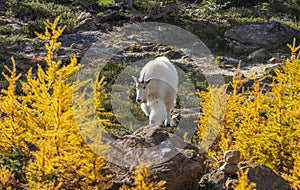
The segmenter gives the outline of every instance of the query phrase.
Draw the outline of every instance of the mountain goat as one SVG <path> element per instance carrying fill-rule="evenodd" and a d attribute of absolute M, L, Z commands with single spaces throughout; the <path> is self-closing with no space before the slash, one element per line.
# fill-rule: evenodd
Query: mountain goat
<path fill-rule="evenodd" d="M 159 57 L 154 60 L 148 62 L 141 70 L 139 79 L 133 76 L 133 78 L 136 84 L 136 102 L 141 104 L 141 108 L 147 117 L 149 115 L 149 125 L 160 125 L 164 122 L 166 126 L 170 126 L 170 111 L 174 108 L 175 104 L 176 97 L 178 85 L 178 75 L 176 69 L 169 59 L 165 57 Z"/>

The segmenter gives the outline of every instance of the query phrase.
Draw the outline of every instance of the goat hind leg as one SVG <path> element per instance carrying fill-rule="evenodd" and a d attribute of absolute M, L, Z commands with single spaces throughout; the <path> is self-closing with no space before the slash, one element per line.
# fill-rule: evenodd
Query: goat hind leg
<path fill-rule="evenodd" d="M 166 127 L 170 127 L 171 117 L 169 112 L 168 111 L 166 118 L 164 122 L 164 124 Z"/>

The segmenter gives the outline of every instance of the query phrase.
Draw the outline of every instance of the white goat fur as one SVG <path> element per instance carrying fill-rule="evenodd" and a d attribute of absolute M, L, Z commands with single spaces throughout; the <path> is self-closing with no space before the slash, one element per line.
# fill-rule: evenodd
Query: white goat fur
<path fill-rule="evenodd" d="M 159 57 L 154 60 L 148 62 L 142 69 L 140 73 L 139 81 L 136 81 L 137 85 L 142 82 L 147 83 L 145 89 L 139 89 L 145 91 L 141 96 L 141 107 L 143 111 L 149 118 L 149 125 L 161 125 L 165 120 L 165 125 L 170 125 L 170 111 L 174 108 L 175 104 L 176 97 L 178 85 L 178 75 L 176 69 L 169 59 L 165 57 Z"/>

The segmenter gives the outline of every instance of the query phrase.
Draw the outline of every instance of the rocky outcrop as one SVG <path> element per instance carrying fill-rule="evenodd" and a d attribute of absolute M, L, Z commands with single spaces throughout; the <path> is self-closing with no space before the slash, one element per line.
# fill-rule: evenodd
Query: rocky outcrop
<path fill-rule="evenodd" d="M 107 163 L 110 172 L 113 176 L 113 189 L 118 189 L 122 184 L 133 185 L 133 181 L 130 177 L 134 169 L 141 161 L 150 160 L 152 161 L 150 171 L 152 180 L 158 181 L 163 180 L 167 181 L 166 189 L 171 190 L 193 190 L 199 187 L 197 175 L 204 169 L 205 154 L 199 152 L 198 148 L 184 142 L 173 134 L 169 133 L 167 128 L 163 126 L 146 126 L 140 128 L 131 135 L 129 135 L 115 141 L 111 146 L 121 148 L 121 149 L 112 148 L 109 152 L 110 157 L 116 156 L 112 161 Z M 162 162 L 160 162 L 156 159 L 163 154 Z M 134 154 L 137 153 L 132 148 L 140 150 L 138 154 Z M 154 151 L 153 151 L 152 147 L 160 147 Z M 118 158 L 121 162 L 115 162 Z"/>
<path fill-rule="evenodd" d="M 201 178 L 200 182 L 200 186 L 199 190 L 206 190 L 210 189 L 213 190 L 229 190 L 233 189 L 233 185 L 238 183 L 238 178 L 237 173 L 240 170 L 244 170 L 248 168 L 249 170 L 247 174 L 247 177 L 250 182 L 256 183 L 256 190 L 289 190 L 290 188 L 289 186 L 280 175 L 276 174 L 273 170 L 266 166 L 261 164 L 255 164 L 244 162 L 240 162 L 240 152 L 236 150 L 230 150 L 224 153 L 224 160 L 219 164 L 221 165 L 218 169 L 213 171 L 210 173 L 206 174 Z"/>
<path fill-rule="evenodd" d="M 234 50 L 238 51 L 242 51 L 246 49 L 250 49 L 255 50 L 262 48 L 270 49 L 274 49 L 279 47 L 291 41 L 293 37 L 299 35 L 299 31 L 289 26 L 276 21 L 270 21 L 265 23 L 263 22 L 246 25 L 240 26 L 235 27 L 225 32 L 225 38 L 228 42 L 230 47 L 234 48 Z"/>

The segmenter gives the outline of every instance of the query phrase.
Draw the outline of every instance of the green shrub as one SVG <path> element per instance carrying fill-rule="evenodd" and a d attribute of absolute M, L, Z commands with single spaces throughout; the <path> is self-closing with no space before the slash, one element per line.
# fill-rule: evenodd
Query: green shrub
<path fill-rule="evenodd" d="M 76 12 L 73 7 L 57 4 L 50 2 L 35 1 L 33 0 L 21 2 L 14 0 L 9 0 L 6 4 L 7 10 L 8 8 L 8 13 L 19 18 L 27 23 L 23 28 L 23 32 L 31 37 L 35 37 L 34 32 L 36 31 L 40 32 L 44 30 L 43 22 L 46 18 L 53 19 L 60 15 L 61 18 L 61 23 L 67 26 L 66 32 L 70 32 L 73 31 L 77 21 L 77 18 L 74 16 Z"/>
<path fill-rule="evenodd" d="M 13 27 L 10 25 L 0 25 L 0 35 L 8 35 L 13 33 Z"/>
<path fill-rule="evenodd" d="M 116 1 L 114 0 L 98 0 L 98 3 L 100 6 L 113 3 Z"/>

